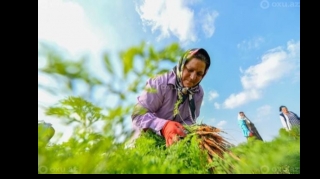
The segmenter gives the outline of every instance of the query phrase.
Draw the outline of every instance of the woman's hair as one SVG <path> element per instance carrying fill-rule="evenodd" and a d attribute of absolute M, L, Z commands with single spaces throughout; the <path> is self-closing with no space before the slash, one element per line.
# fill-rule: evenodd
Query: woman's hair
<path fill-rule="evenodd" d="M 204 54 L 200 53 L 197 53 L 193 55 L 190 59 L 191 61 L 192 58 L 196 58 L 200 60 L 201 61 L 203 61 L 206 65 L 205 71 L 209 68 L 210 64 L 210 62 L 206 57 Z M 186 65 L 188 62 L 187 60 Z"/>
<path fill-rule="evenodd" d="M 188 50 L 192 53 L 192 51 L 197 51 L 191 56 L 189 56 L 188 60 L 189 58 L 189 60 L 193 58 L 197 58 L 204 62 L 205 62 L 206 66 L 205 71 L 207 71 L 210 66 L 211 62 L 210 57 L 208 53 L 205 49 L 201 48 L 196 48 Z"/>
<path fill-rule="evenodd" d="M 282 108 L 285 107 L 286 109 L 286 106 L 282 105 L 279 107 L 279 111 L 281 112 Z"/>

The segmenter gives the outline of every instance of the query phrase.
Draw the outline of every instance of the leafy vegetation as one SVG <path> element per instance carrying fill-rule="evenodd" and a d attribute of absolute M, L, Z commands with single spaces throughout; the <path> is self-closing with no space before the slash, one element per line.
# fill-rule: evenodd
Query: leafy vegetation
<path fill-rule="evenodd" d="M 175 63 L 183 51 L 177 44 L 172 44 L 158 51 L 152 47 L 147 47 L 144 43 L 120 53 L 120 61 L 111 61 L 107 54 L 102 55 L 106 74 L 112 77 L 109 81 L 103 80 L 89 72 L 85 65 L 86 60 L 82 59 L 78 61 L 67 60 L 49 48 L 45 48 L 39 56 L 44 55 L 47 64 L 38 72 L 57 81 L 59 88 L 39 84 L 39 88 L 44 89 L 53 94 L 71 94 L 67 97 L 62 99 L 53 106 L 45 107 L 46 115 L 53 116 L 67 124 L 74 123 L 76 127 L 71 138 L 67 141 L 60 144 L 47 142 L 53 134 L 52 129 L 38 127 L 38 174 L 54 173 L 87 174 L 85 173 L 110 174 L 167 174 L 171 173 L 184 174 L 240 174 L 244 173 L 255 174 L 287 173 L 292 174 L 300 173 L 300 128 L 295 128 L 288 132 L 282 129 L 279 130 L 279 135 L 269 142 L 264 142 L 250 138 L 247 143 L 242 143 L 237 146 L 230 144 L 219 135 L 219 130 L 213 127 L 202 124 L 186 127 L 189 133 L 185 138 L 181 139 L 175 144 L 167 148 L 163 138 L 149 131 L 144 132 L 134 142 L 129 139 L 132 135 L 130 130 L 125 130 L 125 120 L 129 118 L 133 110 L 133 103 L 129 98 L 144 88 L 143 78 L 144 79 L 170 70 L 160 65 L 164 63 Z M 87 91 L 79 95 L 73 95 L 76 87 L 75 83 L 80 81 L 88 86 Z M 106 89 L 105 93 L 97 98 L 93 96 L 97 88 Z M 112 107 L 102 102 L 108 100 L 110 96 L 117 97 Z M 103 122 L 104 126 L 102 131 L 95 130 L 94 125 L 98 122 Z M 139 61 L 146 65 L 139 69 L 134 64 Z M 116 62 L 120 62 L 121 70 L 113 68 Z M 119 140 L 122 136 L 123 140 Z"/>
<path fill-rule="evenodd" d="M 280 130 L 279 136 L 270 142 L 263 142 L 259 140 L 251 139 L 246 143 L 241 144 L 238 146 L 225 146 L 223 155 L 215 155 L 199 146 L 203 145 L 204 130 L 199 129 L 204 126 L 199 124 L 198 129 L 191 130 L 192 126 L 187 127 L 189 134 L 175 144 L 170 147 L 166 148 L 164 139 L 160 136 L 148 131 L 143 133 L 134 143 L 125 142 L 121 143 L 115 143 L 115 135 L 101 135 L 88 130 L 77 131 L 70 140 L 61 144 L 53 144 L 45 145 L 44 138 L 38 138 L 38 173 L 102 173 L 115 174 L 159 173 L 204 174 L 215 173 L 219 174 L 228 173 L 300 173 L 300 129 L 295 129 L 289 132 Z M 91 108 L 95 109 L 91 103 L 80 103 Z M 72 96 L 66 101 L 75 101 Z M 61 110 L 57 110 L 57 114 L 61 114 Z M 103 115 L 96 114 L 99 116 L 103 119 Z M 214 141 L 218 142 L 218 136 Z M 228 150 L 234 154 L 231 156 Z M 209 161 L 208 156 L 213 157 Z M 91 116 L 87 114 L 84 116 Z M 51 111 L 51 114 L 55 113 Z"/>

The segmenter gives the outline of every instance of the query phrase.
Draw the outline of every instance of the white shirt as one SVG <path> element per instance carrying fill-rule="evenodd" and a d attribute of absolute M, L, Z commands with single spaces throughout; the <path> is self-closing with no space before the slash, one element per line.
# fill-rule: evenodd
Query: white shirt
<path fill-rule="evenodd" d="M 281 113 L 285 116 L 283 117 L 284 116 L 280 115 L 280 120 L 283 126 L 287 131 L 291 130 L 293 125 L 300 125 L 300 122 L 292 112 L 290 112 L 287 114 Z"/>

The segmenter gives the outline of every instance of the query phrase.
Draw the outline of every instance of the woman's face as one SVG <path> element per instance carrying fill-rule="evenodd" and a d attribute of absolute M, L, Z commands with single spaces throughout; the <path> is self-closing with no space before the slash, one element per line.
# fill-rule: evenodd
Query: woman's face
<path fill-rule="evenodd" d="M 281 110 L 282 112 L 287 114 L 288 113 L 288 109 L 286 107 L 282 107 Z"/>
<path fill-rule="evenodd" d="M 185 64 L 182 75 L 182 82 L 184 87 L 186 87 L 190 88 L 194 86 L 199 83 L 202 79 L 205 73 L 205 70 L 206 66 L 205 62 L 200 60 L 196 58 L 193 58 Z"/>

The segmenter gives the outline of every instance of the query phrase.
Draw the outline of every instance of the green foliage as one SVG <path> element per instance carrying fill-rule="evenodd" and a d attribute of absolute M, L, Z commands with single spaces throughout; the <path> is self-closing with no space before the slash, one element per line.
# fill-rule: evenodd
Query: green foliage
<path fill-rule="evenodd" d="M 46 124 L 40 124 L 42 123 L 38 124 L 38 145 L 43 146 L 47 145 L 48 143 L 55 133 L 55 129 L 51 126 L 47 126 Z"/>
<path fill-rule="evenodd" d="M 37 86 L 55 94 L 60 92 L 60 93 L 73 92 L 76 88 L 75 83 L 82 82 L 88 85 L 88 89 L 81 97 L 86 98 L 92 96 L 96 88 L 101 88 L 106 89 L 107 93 L 106 97 L 110 96 L 110 95 L 119 97 L 119 103 L 126 102 L 128 94 L 140 92 L 144 87 L 145 83 L 142 81 L 147 78 L 152 77 L 157 74 L 166 72 L 172 69 L 160 67 L 162 63 L 172 63 L 171 67 L 176 63 L 183 51 L 180 46 L 176 43 L 171 44 L 157 51 L 153 46 L 147 46 L 143 41 L 141 44 L 120 52 L 120 60 L 110 59 L 108 53 L 104 53 L 102 57 L 102 62 L 107 76 L 111 77 L 110 81 L 105 81 L 105 79 L 97 76 L 89 71 L 87 63 L 90 62 L 85 58 L 78 60 L 68 60 L 48 45 L 43 43 L 40 43 L 39 57 L 44 57 L 38 59 L 45 59 L 45 66 L 39 69 L 40 72 L 48 75 L 58 82 L 61 86 L 59 89 L 52 89 L 44 84 L 40 84 Z M 139 62 L 145 65 L 139 67 L 132 65 Z M 123 69 L 115 69 L 114 66 L 121 66 Z M 104 102 L 105 98 L 102 97 L 99 99 Z M 130 75 L 130 80 L 128 79 L 128 75 Z M 67 88 L 63 90 L 62 86 Z M 123 106 L 120 103 L 119 106 Z"/>
<path fill-rule="evenodd" d="M 147 87 L 143 89 L 148 93 L 156 93 L 157 91 L 155 88 Z"/>
<path fill-rule="evenodd" d="M 150 131 L 142 133 L 131 146 L 126 143 L 114 143 L 112 138 L 99 135 L 93 135 L 86 141 L 81 141 L 71 138 L 69 141 L 59 145 L 43 146 L 38 145 L 38 173 L 82 173 L 125 174 L 226 174 L 295 174 L 300 173 L 300 139 L 289 135 L 279 135 L 274 141 L 268 142 L 263 142 L 259 140 L 253 140 L 232 148 L 233 153 L 239 157 L 239 162 L 226 153 L 223 159 L 218 158 L 214 158 L 212 163 L 208 163 L 206 151 L 201 150 L 196 135 L 188 135 L 170 147 L 166 148 L 164 139 L 160 136 Z"/>
<path fill-rule="evenodd" d="M 143 106 L 139 105 L 135 105 L 134 107 L 133 114 L 134 116 L 139 115 L 143 115 L 147 113 L 147 108 L 146 110 Z"/>
<path fill-rule="evenodd" d="M 56 107 L 51 107 L 47 109 L 46 114 L 65 118 L 67 122 L 67 124 L 74 122 L 80 123 L 81 127 L 85 129 L 89 128 L 94 123 L 103 117 L 104 116 L 100 113 L 102 109 L 99 107 L 94 106 L 93 104 L 85 100 L 80 97 L 69 97 L 69 98 L 61 100 L 60 105 Z"/>
<path fill-rule="evenodd" d="M 160 136 L 150 131 L 142 132 L 140 137 L 133 143 L 126 142 L 120 143 L 115 142 L 116 136 L 115 132 L 103 135 L 89 130 L 77 130 L 70 140 L 61 144 L 46 144 L 43 139 L 47 135 L 42 127 L 38 128 L 38 173 L 83 173 L 136 174 L 174 173 L 185 174 L 241 174 L 246 173 L 250 174 L 295 173 L 300 173 L 300 128 L 295 128 L 288 132 L 284 130 L 279 130 L 279 136 L 270 142 L 263 142 L 259 140 L 251 139 L 247 142 L 230 149 L 240 160 L 237 160 L 226 153 L 224 158 L 214 158 L 212 163 L 208 163 L 206 151 L 199 148 L 199 140 L 196 133 L 192 133 L 192 126 L 186 128 L 191 132 L 187 136 L 168 148 L 165 145 L 165 140 Z M 82 116 L 79 121 L 90 121 L 89 116 L 97 116 L 102 117 L 100 108 L 78 97 L 71 97 L 60 101 L 60 107 L 50 108 L 47 114 L 56 115 L 61 117 L 70 118 L 70 114 L 73 113 L 77 116 Z M 110 124 L 105 127 L 112 132 Z M 89 126 L 82 125 L 84 128 Z"/>
<path fill-rule="evenodd" d="M 180 173 L 209 173 L 209 172 L 206 162 L 206 156 L 204 152 L 199 150 L 197 140 L 190 135 L 189 139 L 182 140 L 178 143 L 170 148 L 166 148 L 163 138 L 151 132 L 145 132 L 136 141 L 133 147 L 129 148 L 122 144 L 114 144 L 110 138 L 102 138 L 97 142 L 92 144 L 88 141 L 84 142 L 78 142 L 78 140 L 71 139 L 63 144 L 44 147 L 42 146 L 38 146 L 38 173 L 96 173 L 119 174 L 133 174 Z"/>
<path fill-rule="evenodd" d="M 179 97 L 177 101 L 174 105 L 174 110 L 173 113 L 174 111 L 174 116 L 178 115 L 179 113 L 179 107 L 182 102 L 183 99 L 180 93 L 179 94 L 178 93 Z"/>
<path fill-rule="evenodd" d="M 62 120 L 67 124 L 76 124 L 76 128 L 71 138 L 67 141 L 60 144 L 48 143 L 51 134 L 42 127 L 38 127 L 38 173 L 67 173 L 74 174 L 97 173 L 115 174 L 163 173 L 196 174 L 251 173 L 300 173 L 300 128 L 295 128 L 288 132 L 284 130 L 279 130 L 279 136 L 270 142 L 262 142 L 255 139 L 231 148 L 234 154 L 239 157 L 239 161 L 226 154 L 223 159 L 215 158 L 212 163 L 208 163 L 206 151 L 201 150 L 196 135 L 189 134 L 183 139 L 166 149 L 164 138 L 150 131 L 143 132 L 139 138 L 133 143 L 128 142 L 131 134 L 123 130 L 126 124 L 124 122 L 125 117 L 130 116 L 134 107 L 127 97 L 131 94 L 135 94 L 143 89 L 145 84 L 142 80 L 167 71 L 170 69 L 160 68 L 160 64 L 167 62 L 174 64 L 184 51 L 175 43 L 158 50 L 143 43 L 138 46 L 130 48 L 120 53 L 120 60 L 111 60 L 105 52 L 103 56 L 103 62 L 106 74 L 112 77 L 110 81 L 101 80 L 88 71 L 85 58 L 76 61 L 64 59 L 61 55 L 44 45 L 45 49 L 40 55 L 44 55 L 47 64 L 38 71 L 55 79 L 60 86 L 65 86 L 67 90 L 60 88 L 54 89 L 42 84 L 38 87 L 57 94 L 72 94 L 75 89 L 75 83 L 81 81 L 89 87 L 82 95 L 69 97 L 61 100 L 56 105 L 46 108 L 46 115 L 55 117 Z M 106 93 L 98 99 L 90 98 L 95 93 L 97 88 L 106 89 Z M 93 129 L 93 125 L 99 121 L 104 122 L 103 131 L 99 133 Z M 112 101 L 113 107 L 103 105 L 109 96 L 117 97 L 116 101 Z M 117 71 L 114 67 L 117 62 L 121 63 L 122 70 Z M 134 64 L 139 61 L 144 64 L 143 68 L 137 68 Z M 139 114 L 146 113 L 145 109 L 137 108 Z M 125 136 L 123 141 L 120 141 L 121 136 Z M 149 91 L 153 92 L 154 88 Z"/>
<path fill-rule="evenodd" d="M 77 90 L 76 84 L 83 84 L 87 87 L 81 89 L 82 93 L 76 95 L 95 104 L 100 104 L 101 108 L 105 110 L 107 114 L 104 118 L 107 121 L 112 123 L 113 129 L 120 125 L 122 129 L 126 129 L 125 119 L 129 118 L 133 110 L 134 102 L 131 96 L 135 95 L 142 90 L 145 86 L 144 80 L 157 74 L 169 71 L 171 68 L 161 67 L 161 64 L 166 64 L 174 63 L 170 66 L 174 66 L 183 51 L 177 43 L 171 44 L 161 49 L 157 50 L 151 45 L 147 45 L 143 41 L 141 44 L 120 52 L 120 60 L 110 59 L 108 53 L 104 53 L 102 57 L 102 61 L 106 76 L 110 79 L 105 81 L 105 77 L 99 77 L 88 70 L 88 61 L 85 57 L 79 60 L 71 59 L 65 59 L 64 56 L 55 49 L 44 43 L 39 43 L 39 60 L 44 60 L 44 66 L 39 69 L 39 73 L 48 77 L 60 86 L 54 87 L 39 83 L 37 87 L 58 96 L 62 94 L 70 96 Z M 68 124 L 78 121 L 73 117 L 65 118 L 73 113 L 63 108 L 56 108 L 52 107 L 51 111 L 55 110 L 55 116 L 60 117 L 64 116 L 65 123 Z M 95 97 L 97 91 L 104 91 L 99 97 Z M 155 92 L 155 89 L 150 89 L 150 92 Z M 108 132 L 108 126 L 103 129 Z M 145 65 L 132 65 L 137 63 Z M 119 66 L 123 68 L 114 68 Z M 45 110 L 48 107 L 44 106 Z M 126 132 L 130 135 L 130 132 Z"/>
<path fill-rule="evenodd" d="M 235 154 L 241 159 L 241 161 L 233 164 L 234 168 L 232 173 L 267 174 L 293 174 L 300 173 L 300 129 L 288 132 L 281 129 L 279 131 L 279 135 L 270 142 L 263 142 L 259 140 L 249 140 L 248 143 L 243 143 L 232 149 Z"/>

